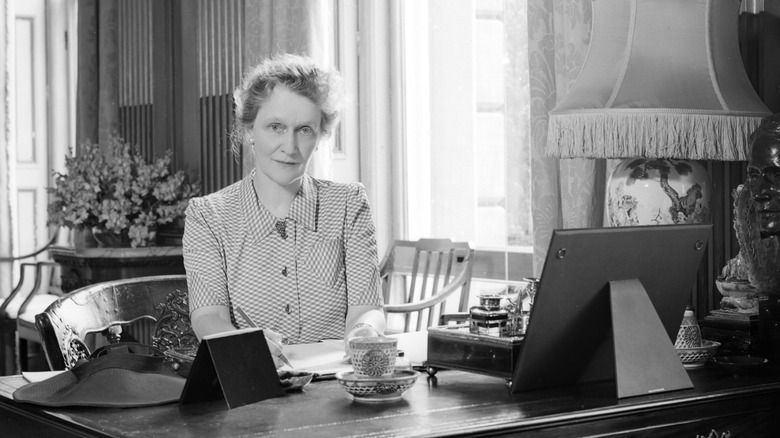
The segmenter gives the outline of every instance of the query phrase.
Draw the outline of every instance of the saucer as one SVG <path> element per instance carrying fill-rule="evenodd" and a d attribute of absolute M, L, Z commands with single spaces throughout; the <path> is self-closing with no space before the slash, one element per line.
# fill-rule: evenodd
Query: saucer
<path fill-rule="evenodd" d="M 404 392 L 414 385 L 417 378 L 420 374 L 418 371 L 408 370 L 396 370 L 393 376 L 385 378 L 358 378 L 353 371 L 343 371 L 336 374 L 336 378 L 341 386 L 352 395 L 355 401 L 368 402 L 378 402 L 391 401 L 400 399 Z"/>
<path fill-rule="evenodd" d="M 704 367 L 716 351 L 721 344 L 719 342 L 702 339 L 700 347 L 680 348 L 676 348 L 678 355 L 686 369 L 695 369 Z"/>
<path fill-rule="evenodd" d="M 726 371 L 731 373 L 735 376 L 743 376 L 751 374 L 760 369 L 764 365 L 768 363 L 768 359 L 756 356 L 715 356 L 712 360 L 718 365 Z"/>

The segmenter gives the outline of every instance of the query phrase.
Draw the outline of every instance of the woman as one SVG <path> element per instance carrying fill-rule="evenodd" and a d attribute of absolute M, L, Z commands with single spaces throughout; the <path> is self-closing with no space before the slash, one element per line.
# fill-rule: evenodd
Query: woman
<path fill-rule="evenodd" d="M 379 288 L 375 231 L 364 187 L 360 183 L 344 184 L 315 179 L 306 173 L 312 155 L 321 141 L 333 133 L 338 123 L 341 104 L 340 77 L 337 72 L 323 70 L 306 57 L 284 55 L 264 61 L 249 72 L 234 93 L 235 104 L 234 153 L 242 144 L 246 153 L 254 156 L 256 168 L 241 181 L 210 195 L 192 199 L 187 209 L 183 246 L 192 326 L 198 337 L 245 327 L 248 323 L 234 310 L 239 306 L 266 334 L 272 354 L 281 355 L 281 344 L 314 342 L 330 338 L 381 335 L 386 327 Z"/>

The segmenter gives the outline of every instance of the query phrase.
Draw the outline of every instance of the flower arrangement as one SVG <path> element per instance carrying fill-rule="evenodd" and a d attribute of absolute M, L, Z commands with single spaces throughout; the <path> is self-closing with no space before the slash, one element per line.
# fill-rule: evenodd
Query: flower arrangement
<path fill-rule="evenodd" d="M 117 136 L 111 136 L 106 154 L 98 143 L 86 142 L 80 149 L 78 155 L 70 154 L 66 157 L 66 173 L 54 172 L 54 186 L 47 190 L 53 195 L 48 207 L 49 223 L 80 230 L 91 229 L 97 234 L 105 233 L 128 239 L 130 246 L 135 247 L 153 245 L 158 227 L 172 222 L 184 214 L 189 198 L 198 194 L 198 185 L 188 183 L 183 171 L 171 172 L 172 151 L 168 150 L 165 155 L 148 164 L 139 150 Z"/>

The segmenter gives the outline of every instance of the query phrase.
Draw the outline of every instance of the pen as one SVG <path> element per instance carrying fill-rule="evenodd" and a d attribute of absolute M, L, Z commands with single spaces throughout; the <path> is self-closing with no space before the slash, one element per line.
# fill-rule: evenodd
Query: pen
<path fill-rule="evenodd" d="M 254 328 L 258 327 L 250 317 L 245 313 L 241 307 L 235 305 L 235 309 L 249 326 Z M 280 350 L 280 354 L 278 356 L 283 362 L 285 364 L 291 368 L 294 368 L 290 362 Z"/>

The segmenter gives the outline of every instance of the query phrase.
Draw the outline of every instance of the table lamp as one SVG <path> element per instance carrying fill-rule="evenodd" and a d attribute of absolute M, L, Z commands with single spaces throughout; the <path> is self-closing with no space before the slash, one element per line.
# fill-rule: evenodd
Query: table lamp
<path fill-rule="evenodd" d="M 591 42 L 586 60 L 574 86 L 549 114 L 546 155 L 561 158 L 623 158 L 610 177 L 607 193 L 608 214 L 612 226 L 700 223 L 709 222 L 711 187 L 706 168 L 695 160 L 747 160 L 749 153 L 749 135 L 770 112 L 755 92 L 744 69 L 738 43 L 738 20 L 740 5 L 739 0 L 594 0 Z"/>

